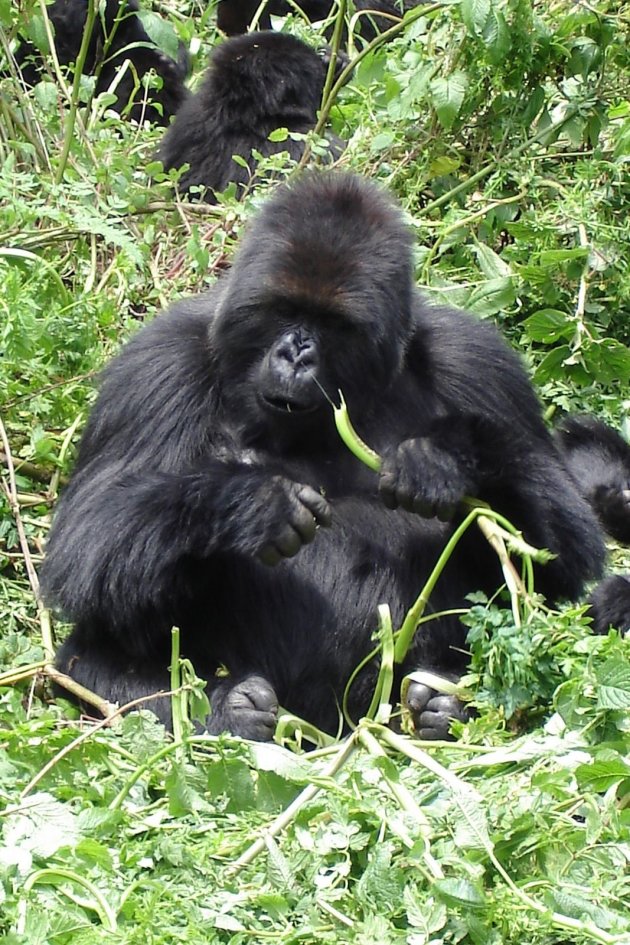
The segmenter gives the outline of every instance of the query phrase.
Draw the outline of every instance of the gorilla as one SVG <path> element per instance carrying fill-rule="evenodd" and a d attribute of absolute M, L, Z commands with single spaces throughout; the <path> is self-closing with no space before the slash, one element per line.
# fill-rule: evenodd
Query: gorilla
<path fill-rule="evenodd" d="M 366 14 L 359 17 L 358 26 L 359 34 L 368 41 L 395 24 L 406 10 L 416 7 L 425 0 L 383 0 L 355 0 L 354 5 L 355 9 Z M 271 30 L 271 16 L 286 16 L 294 12 L 297 4 L 309 20 L 314 21 L 325 20 L 331 13 L 334 0 L 299 0 L 296 5 L 285 0 L 268 0 L 258 21 L 258 29 Z M 230 36 L 245 33 L 248 29 L 260 4 L 259 0 L 219 0 L 217 16 L 217 27 Z"/>
<path fill-rule="evenodd" d="M 180 189 L 186 193 L 192 185 L 203 185 L 206 189 L 204 200 L 214 202 L 214 192 L 222 192 L 231 181 L 241 188 L 247 184 L 255 166 L 253 148 L 265 156 L 287 150 L 293 159 L 299 160 L 304 150 L 304 140 L 269 141 L 269 135 L 280 127 L 303 135 L 315 126 L 325 82 L 329 60 L 292 35 L 276 32 L 260 32 L 237 37 L 220 45 L 213 51 L 209 68 L 197 93 L 184 104 L 162 141 L 158 155 L 166 171 L 188 164 L 179 180 Z M 333 135 L 332 152 L 337 157 L 343 147 L 342 142 Z M 342 54 L 337 61 L 340 70 L 348 63 L 347 57 Z M 246 168 L 233 160 L 233 155 L 240 155 L 247 163 Z"/>
<path fill-rule="evenodd" d="M 561 449 L 580 492 L 593 507 L 604 529 L 620 543 L 630 544 L 630 445 L 617 431 L 592 416 L 568 416 L 557 426 L 556 435 Z"/>
<path fill-rule="evenodd" d="M 428 304 L 413 285 L 413 238 L 398 207 L 374 184 L 352 175 L 312 171 L 292 186 L 279 186 L 248 228 L 230 271 L 206 294 L 182 300 L 139 331 L 107 367 L 80 445 L 76 467 L 55 514 L 42 575 L 44 598 L 75 625 L 57 656 L 59 668 L 109 700 L 122 703 L 169 687 L 170 627 L 180 627 L 182 650 L 207 682 L 212 711 L 206 726 L 210 733 L 227 731 L 258 740 L 272 737 L 278 703 L 328 732 L 337 732 L 343 691 L 352 673 L 373 648 L 378 605 L 387 602 L 398 627 L 463 514 L 460 501 L 465 495 L 485 500 L 522 530 L 527 541 L 555 553 L 550 563 L 536 568 L 537 588 L 551 600 L 579 597 L 585 581 L 600 575 L 606 550 L 596 517 L 576 488 L 541 417 L 539 404 L 521 362 L 492 326 L 464 312 Z M 430 599 L 433 618 L 420 629 L 396 678 L 419 668 L 455 675 L 465 670 L 465 631 L 453 612 L 474 589 L 494 593 L 503 580 L 496 556 L 476 526 L 459 542 Z M 407 696 L 416 729 L 422 737 L 446 737 L 457 701 L 412 683 Z M 329 400 L 342 390 L 358 434 L 383 457 L 379 475 L 353 456 L 338 436 Z M 378 667 L 370 660 L 352 682 L 347 702 L 350 718 L 359 719 L 369 704 Z M 167 724 L 171 723 L 167 696 L 150 705 Z"/>
<path fill-rule="evenodd" d="M 101 13 L 97 12 L 84 67 L 85 74 L 98 74 L 96 94 L 107 91 L 116 78 L 119 69 L 127 59 L 130 64 L 115 88 L 116 100 L 111 107 L 119 113 L 123 112 L 137 121 L 147 120 L 160 125 L 167 125 L 188 95 L 184 82 L 188 71 L 188 56 L 182 51 L 177 62 L 158 49 L 146 32 L 138 15 L 139 7 L 137 0 L 107 0 Z M 54 29 L 56 51 L 61 67 L 74 64 L 79 53 L 88 10 L 87 0 L 54 0 L 47 12 Z M 42 77 L 41 55 L 29 41 L 23 40 L 16 51 L 15 58 L 27 85 L 35 85 Z M 145 90 L 142 86 L 142 78 L 152 70 L 162 79 L 162 88 Z M 132 103 L 127 113 L 128 102 Z"/>
<path fill-rule="evenodd" d="M 580 493 L 591 505 L 607 533 L 621 544 L 630 544 L 630 445 L 617 431 L 592 416 L 568 416 L 562 420 L 555 431 L 555 436 Z M 612 574 L 598 585 L 589 598 L 594 632 L 605 633 L 611 625 L 623 632 L 630 629 L 630 576 Z"/>
<path fill-rule="evenodd" d="M 595 633 L 606 633 L 610 627 L 617 628 L 621 633 L 630 630 L 630 575 L 611 575 L 599 583 L 591 594 L 589 599 L 590 607 L 589 614 L 593 619 L 592 627 Z"/>

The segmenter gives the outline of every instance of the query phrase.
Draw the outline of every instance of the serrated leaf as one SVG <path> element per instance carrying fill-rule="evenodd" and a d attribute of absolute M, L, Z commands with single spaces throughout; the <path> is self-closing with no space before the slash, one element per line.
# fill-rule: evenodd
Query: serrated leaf
<path fill-rule="evenodd" d="M 537 86 L 533 91 L 522 114 L 522 121 L 524 125 L 529 126 L 535 119 L 544 105 L 545 97 L 545 91 L 541 86 Z"/>
<path fill-rule="evenodd" d="M 569 338 L 574 334 L 575 328 L 572 318 L 566 313 L 559 310 L 549 308 L 540 310 L 534 313 L 523 322 L 523 326 L 530 340 L 548 343 L 553 342 L 561 338 Z"/>
<path fill-rule="evenodd" d="M 375 135 L 370 144 L 370 149 L 375 152 L 377 151 L 384 150 L 392 146 L 395 140 L 394 134 L 390 132 L 383 132 L 383 133 Z"/>
<path fill-rule="evenodd" d="M 468 297 L 466 305 L 470 310 L 484 316 L 493 315 L 510 306 L 515 300 L 515 290 L 511 278 L 501 278 L 497 279 L 490 279 L 474 289 Z"/>
<path fill-rule="evenodd" d="M 571 348 L 567 345 L 563 345 L 555 348 L 544 357 L 536 369 L 534 376 L 536 384 L 542 384 L 552 379 L 556 379 L 563 376 L 562 366 L 564 362 L 571 354 Z"/>
<path fill-rule="evenodd" d="M 158 48 L 164 52 L 173 59 L 177 61 L 179 50 L 179 39 L 168 19 L 161 16 L 148 10 L 139 10 L 138 15 L 148 35 Z"/>
<path fill-rule="evenodd" d="M 630 766 L 620 756 L 619 758 L 579 765 L 575 771 L 579 786 L 581 790 L 588 790 L 603 793 L 615 783 L 630 777 Z"/>
<path fill-rule="evenodd" d="M 485 243 L 478 242 L 474 247 L 474 251 L 476 255 L 481 270 L 488 279 L 503 278 L 508 278 L 512 276 L 512 271 L 509 265 L 493 250 Z"/>
<path fill-rule="evenodd" d="M 587 369 L 599 383 L 627 385 L 630 381 L 630 349 L 625 345 L 611 338 L 607 338 L 587 346 L 584 352 L 584 361 Z"/>
<path fill-rule="evenodd" d="M 438 77 L 430 83 L 431 100 L 441 125 L 447 130 L 451 128 L 461 108 L 468 85 L 468 79 L 464 72 L 457 72 L 447 77 Z"/>
<path fill-rule="evenodd" d="M 491 0 L 462 0 L 460 7 L 462 18 L 469 32 L 480 37 L 491 13 L 492 5 Z"/>
<path fill-rule="evenodd" d="M 485 898 L 482 890 L 469 881 L 464 879 L 448 878 L 434 882 L 433 888 L 440 898 L 449 905 L 463 907 L 476 911 L 482 911 L 485 907 Z"/>
<path fill-rule="evenodd" d="M 597 705 L 598 709 L 622 710 L 630 710 L 630 665 L 617 659 L 606 660 L 596 673 L 597 683 Z"/>
<path fill-rule="evenodd" d="M 454 840 L 458 848 L 465 849 L 488 849 L 491 845 L 486 814 L 476 790 L 467 792 L 459 790 L 452 793 L 455 806 L 453 810 L 454 828 Z"/>
<path fill-rule="evenodd" d="M 504 15 L 500 10 L 492 9 L 483 30 L 482 35 L 484 41 L 488 49 L 488 58 L 494 64 L 501 62 L 507 55 L 511 47 L 511 42 L 510 33 Z"/>
<path fill-rule="evenodd" d="M 6 818 L 3 835 L 5 848 L 20 847 L 36 856 L 48 858 L 65 846 L 74 847 L 80 838 L 76 817 L 68 806 L 61 803 L 47 792 L 40 792 L 27 797 L 20 802 L 19 808 L 15 812 L 5 811 Z"/>

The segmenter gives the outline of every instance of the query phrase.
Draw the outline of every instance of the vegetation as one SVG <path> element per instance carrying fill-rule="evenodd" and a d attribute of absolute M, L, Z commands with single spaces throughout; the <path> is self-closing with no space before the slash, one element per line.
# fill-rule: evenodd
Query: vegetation
<path fill-rule="evenodd" d="M 79 725 L 69 704 L 53 701 L 45 672 L 53 642 L 47 614 L 37 605 L 36 575 L 54 503 L 69 471 L 100 367 L 132 332 L 177 296 L 204 290 L 228 264 L 243 224 L 264 195 L 270 170 L 295 171 L 278 157 L 262 166 L 243 204 L 228 192 L 217 208 L 180 202 L 153 159 L 160 131 L 127 123 L 107 112 L 107 96 L 91 102 L 89 78 L 71 84 L 49 80 L 26 92 L 17 82 L 8 54 L 19 23 L 42 40 L 42 4 L 0 2 L 0 41 L 6 76 L 0 80 L 0 392 L 3 471 L 0 508 L 0 930 L 7 945 L 242 943 L 385 945 L 581 945 L 592 942 L 630 945 L 630 639 L 591 636 L 582 606 L 551 612 L 530 595 L 516 595 L 507 610 L 475 598 L 467 615 L 472 666 L 466 684 L 479 709 L 452 744 L 424 744 L 386 727 L 393 639 L 384 613 L 380 635 L 384 667 L 370 715 L 349 737 L 303 753 L 308 728 L 285 716 L 279 729 L 283 745 L 257 745 L 190 734 L 190 672 L 183 667 L 176 739 L 170 739 L 147 711 L 105 724 Z M 431 295 L 495 320 L 527 359 L 548 413 L 588 409 L 624 429 L 630 373 L 628 158 L 630 139 L 627 56 L 628 8 L 618 1 L 458 0 L 424 5 L 361 55 L 353 80 L 324 105 L 336 131 L 350 141 L 340 164 L 381 181 L 398 195 L 417 234 L 417 277 Z M 192 47 L 196 80 L 215 41 L 213 5 L 165 0 L 146 24 L 171 51 L 178 38 Z M 629 553 L 612 547 L 611 568 L 628 569 Z M 295 17 L 286 25 L 308 39 L 313 32 Z"/>

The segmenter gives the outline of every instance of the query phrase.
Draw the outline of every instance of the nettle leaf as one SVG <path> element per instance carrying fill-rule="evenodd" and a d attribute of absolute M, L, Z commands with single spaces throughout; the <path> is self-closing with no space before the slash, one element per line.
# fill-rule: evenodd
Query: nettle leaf
<path fill-rule="evenodd" d="M 390 910 L 396 913 L 400 908 L 404 881 L 400 870 L 392 868 L 392 859 L 393 845 L 390 841 L 377 845 L 369 856 L 368 863 L 356 887 L 357 898 L 366 905 L 379 909 Z"/>
<path fill-rule="evenodd" d="M 138 15 L 147 33 L 156 46 L 176 61 L 179 53 L 179 40 L 172 26 L 168 20 L 152 12 L 145 10 L 140 10 L 137 15 Z"/>
<path fill-rule="evenodd" d="M 542 384 L 550 380 L 559 378 L 563 376 L 563 364 L 565 360 L 571 356 L 571 348 L 567 345 L 561 345 L 546 354 L 536 369 L 534 376 L 536 384 Z"/>
<path fill-rule="evenodd" d="M 388 149 L 392 146 L 395 140 L 395 135 L 391 132 L 383 132 L 383 133 L 375 135 L 370 144 L 371 151 L 375 152 Z"/>
<path fill-rule="evenodd" d="M 540 112 L 545 102 L 545 89 L 541 86 L 537 86 L 532 93 L 524 110 L 521 119 L 524 126 L 530 126 Z"/>
<path fill-rule="evenodd" d="M 593 791 L 601 794 L 618 782 L 630 777 L 630 765 L 620 757 L 608 760 L 598 760 L 592 763 L 579 765 L 575 771 L 580 790 Z"/>
<path fill-rule="evenodd" d="M 454 819 L 454 840 L 459 849 L 488 849 L 491 845 L 486 814 L 477 791 L 472 790 L 467 792 L 460 790 L 452 794 L 455 805 L 452 810 L 452 815 Z"/>
<path fill-rule="evenodd" d="M 575 331 L 575 325 L 572 318 L 566 313 L 556 309 L 548 308 L 537 311 L 523 322 L 523 326 L 529 338 L 534 341 L 550 343 L 562 338 L 571 338 Z"/>
<path fill-rule="evenodd" d="M 630 710 L 630 665 L 618 659 L 609 659 L 596 671 L 597 689 L 597 709 Z"/>
<path fill-rule="evenodd" d="M 492 9 L 482 33 L 483 40 L 488 48 L 488 57 L 491 63 L 497 64 L 503 60 L 511 49 L 511 41 L 510 32 L 507 23 L 503 14 L 500 10 Z"/>
<path fill-rule="evenodd" d="M 67 805 L 62 804 L 47 792 L 40 792 L 27 797 L 20 802 L 19 809 L 15 813 L 5 810 L 6 819 L 4 823 L 3 839 L 5 848 L 22 848 L 36 856 L 48 858 L 65 846 L 74 847 L 79 839 L 79 833 L 76 816 Z"/>
<path fill-rule="evenodd" d="M 434 882 L 433 888 L 439 897 L 448 905 L 462 907 L 475 911 L 483 911 L 486 906 L 486 902 L 483 891 L 471 882 L 464 879 L 448 878 Z"/>
<path fill-rule="evenodd" d="M 430 83 L 431 100 L 441 125 L 447 130 L 451 128 L 461 108 L 469 83 L 467 75 L 462 72 L 456 72 L 447 77 L 438 77 Z"/>
<path fill-rule="evenodd" d="M 474 35 L 481 36 L 490 16 L 492 9 L 492 0 L 462 0 L 460 7 L 462 18 L 469 32 Z"/>
<path fill-rule="evenodd" d="M 486 281 L 471 292 L 466 303 L 467 308 L 483 316 L 489 316 L 500 312 L 514 303 L 516 295 L 513 283 L 510 278 L 499 278 Z"/>
<path fill-rule="evenodd" d="M 596 380 L 605 384 L 616 384 L 627 385 L 630 381 L 630 349 L 625 345 L 611 338 L 607 338 L 588 346 L 584 353 L 584 359 L 586 367 Z"/>
<path fill-rule="evenodd" d="M 493 250 L 485 243 L 478 242 L 473 248 L 477 258 L 480 268 L 485 276 L 489 279 L 504 278 L 508 278 L 512 276 L 512 271 L 509 265 Z"/>

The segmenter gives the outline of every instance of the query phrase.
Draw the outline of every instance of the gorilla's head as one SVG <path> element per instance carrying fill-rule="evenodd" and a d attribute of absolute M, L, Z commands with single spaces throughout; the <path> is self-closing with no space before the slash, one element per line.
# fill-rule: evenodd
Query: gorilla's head
<path fill-rule="evenodd" d="M 311 423 L 317 414 L 328 407 L 326 397 L 336 400 L 340 388 L 348 400 L 368 406 L 372 398 L 379 398 L 401 368 L 412 327 L 412 238 L 400 211 L 380 188 L 355 176 L 335 173 L 310 173 L 293 186 L 279 188 L 251 224 L 231 270 L 217 316 L 211 328 L 211 342 L 225 389 L 236 394 L 235 408 L 265 425 Z"/>

